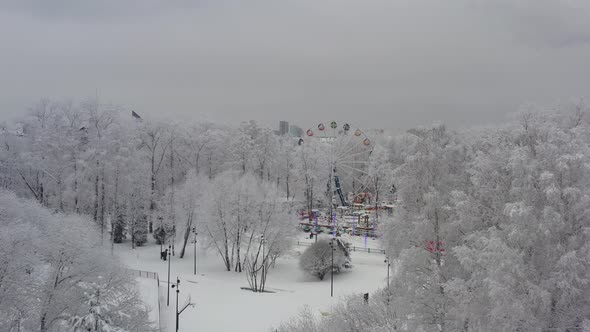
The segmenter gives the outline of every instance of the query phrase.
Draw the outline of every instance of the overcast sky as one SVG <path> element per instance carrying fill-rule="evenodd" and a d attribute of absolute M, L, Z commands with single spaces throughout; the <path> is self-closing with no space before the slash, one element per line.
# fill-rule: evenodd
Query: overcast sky
<path fill-rule="evenodd" d="M 544 105 L 590 96 L 590 0 L 276 0 L 99 0 L 54 0 L 50 1 L 0 0 L 0 118 L 14 118 L 41 97 L 78 99 L 98 94 L 102 101 L 116 103 L 145 115 L 164 118 L 202 119 L 235 123 L 249 118 L 274 127 L 281 118 L 308 127 L 334 119 L 372 128 L 403 128 L 440 121 L 454 127 L 498 122 L 527 102 Z"/>

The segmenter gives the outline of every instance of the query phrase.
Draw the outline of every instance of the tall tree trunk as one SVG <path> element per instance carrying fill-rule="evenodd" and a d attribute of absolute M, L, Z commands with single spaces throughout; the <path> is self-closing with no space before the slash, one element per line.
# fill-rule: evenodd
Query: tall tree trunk
<path fill-rule="evenodd" d="M 237 272 L 242 272 L 241 258 L 240 255 L 241 250 L 240 249 L 240 235 L 241 231 L 239 229 L 237 233 L 236 244 L 236 256 L 237 254 L 236 261 L 236 265 L 234 270 Z"/>
<path fill-rule="evenodd" d="M 37 196 L 38 201 L 42 204 L 43 201 L 42 196 L 40 192 L 40 184 L 39 171 L 37 171 L 36 174 L 35 179 L 35 183 L 36 191 L 38 195 Z"/>
<path fill-rule="evenodd" d="M 100 213 L 101 233 L 101 243 L 102 245 L 104 241 L 105 217 L 105 189 L 104 168 L 104 164 L 102 167 L 101 188 L 101 209 Z"/>
<path fill-rule="evenodd" d="M 199 156 L 198 153 L 195 159 L 195 174 L 198 175 L 199 175 Z"/>
<path fill-rule="evenodd" d="M 115 169 L 115 191 L 113 194 L 113 207 L 115 213 L 111 213 L 111 254 L 115 251 L 115 232 L 114 221 L 119 222 L 118 217 L 119 219 L 119 165 L 118 163 Z M 115 215 L 113 219 L 113 214 Z"/>
<path fill-rule="evenodd" d="M 308 210 L 309 220 L 312 220 L 312 215 L 311 215 L 313 208 L 313 180 L 310 180 L 310 184 L 308 188 Z"/>
<path fill-rule="evenodd" d="M 78 214 L 80 213 L 79 208 L 79 198 L 78 183 L 77 164 L 77 160 L 74 160 L 74 209 L 77 215 Z"/>
<path fill-rule="evenodd" d="M 135 233 L 136 221 L 137 217 L 135 214 L 135 207 L 132 205 L 136 202 L 131 201 L 129 204 L 131 208 L 127 211 L 131 212 L 131 220 L 130 227 L 131 239 L 132 249 L 135 249 Z"/>
<path fill-rule="evenodd" d="M 44 186 L 42 182 L 41 181 L 39 191 L 41 203 L 44 206 L 46 206 L 46 196 L 44 194 Z"/>
<path fill-rule="evenodd" d="M 192 226 L 192 220 L 193 216 L 192 212 L 189 214 L 187 222 L 183 239 L 183 243 L 180 255 L 180 258 L 184 258 L 186 247 L 191 230 Z"/>
<path fill-rule="evenodd" d="M 462 332 L 468 332 L 469 330 L 469 318 L 466 318 L 464 321 L 462 329 Z"/>
<path fill-rule="evenodd" d="M 173 233 L 172 235 L 173 239 L 172 244 L 172 249 L 173 255 L 175 252 L 175 247 L 176 225 L 175 220 L 174 199 L 174 195 L 175 191 L 174 184 L 175 186 L 174 169 L 174 137 L 172 136 L 170 144 L 170 191 L 171 189 L 170 196 L 170 216 L 172 223 L 172 229 Z"/>
<path fill-rule="evenodd" d="M 114 252 L 114 229 L 115 231 L 114 225 L 114 221 L 118 219 L 119 215 L 118 193 L 119 175 L 119 165 L 117 164 L 115 172 L 115 182 L 114 186 L 113 203 L 113 207 L 114 211 L 115 212 L 111 214 L 111 254 L 115 253 Z M 114 213 L 114 218 L 113 219 L 113 215 Z"/>
<path fill-rule="evenodd" d="M 212 178 L 212 152 L 209 152 L 208 157 L 208 175 L 210 181 Z"/>
<path fill-rule="evenodd" d="M 236 236 L 236 243 L 235 243 L 237 259 L 236 264 L 234 270 L 237 272 L 242 272 L 241 259 L 240 255 L 241 243 L 241 234 L 242 230 L 241 219 L 241 214 L 240 197 L 238 194 L 237 209 L 237 215 Z M 233 251 L 232 253 L 232 258 L 233 256 Z"/>
<path fill-rule="evenodd" d="M 40 332 L 47 332 L 46 319 L 47 313 L 45 312 L 41 315 L 40 326 Z"/>
<path fill-rule="evenodd" d="M 229 254 L 229 244 L 227 238 L 227 233 L 224 241 L 225 253 L 225 262 L 227 271 L 231 271 L 231 264 Z"/>
<path fill-rule="evenodd" d="M 40 174 L 38 170 L 36 176 L 36 177 L 38 197 L 39 203 L 44 206 L 45 205 L 44 188 L 43 184 L 40 178 Z"/>
<path fill-rule="evenodd" d="M 58 178 L 57 184 L 59 192 L 59 208 L 60 212 L 64 212 L 63 197 L 62 181 L 61 174 L 60 174 Z"/>
<path fill-rule="evenodd" d="M 378 206 L 379 198 L 379 179 L 377 178 L 375 182 L 375 221 L 376 225 L 373 227 L 376 227 L 379 221 L 379 210 Z M 372 231 L 376 232 L 376 228 Z"/>
<path fill-rule="evenodd" d="M 115 180 L 113 198 L 113 205 L 115 208 L 119 206 L 118 199 L 118 195 L 119 177 L 119 165 L 117 165 L 115 171 Z"/>
<path fill-rule="evenodd" d="M 149 233 L 153 233 L 153 216 L 155 208 L 155 186 L 156 182 L 155 165 L 155 148 L 152 152 L 151 159 L 151 179 L 150 177 L 151 182 L 150 189 L 149 220 L 149 224 L 148 229 Z"/>
<path fill-rule="evenodd" d="M 99 161 L 97 158 L 96 163 L 96 167 L 95 186 L 95 192 L 94 207 L 93 220 L 98 223 L 98 216 L 99 196 Z"/>
<path fill-rule="evenodd" d="M 286 176 L 285 180 L 286 188 L 286 194 L 288 200 L 290 196 L 289 177 L 289 172 L 288 170 Z"/>

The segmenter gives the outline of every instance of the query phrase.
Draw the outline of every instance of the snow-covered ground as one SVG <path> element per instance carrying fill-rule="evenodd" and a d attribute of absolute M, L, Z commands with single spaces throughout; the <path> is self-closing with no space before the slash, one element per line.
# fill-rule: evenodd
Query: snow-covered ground
<path fill-rule="evenodd" d="M 356 252 L 352 253 L 353 269 L 347 270 L 334 276 L 334 297 L 330 298 L 330 281 L 329 274 L 322 282 L 303 273 L 298 266 L 298 256 L 307 247 L 303 246 L 294 246 L 290 254 L 277 261 L 276 267 L 268 273 L 267 290 L 275 292 L 261 294 L 241 289 L 248 286 L 245 273 L 225 272 L 218 254 L 198 248 L 197 259 L 198 272 L 196 277 L 193 273 L 193 246 L 189 245 L 184 260 L 173 255 L 171 265 L 171 281 L 180 278 L 180 305 L 184 304 L 189 294 L 196 306 L 187 308 L 180 317 L 180 331 L 257 331 L 266 331 L 295 315 L 303 306 L 308 305 L 318 314 L 330 313 L 331 305 L 337 302 L 339 297 L 353 293 L 370 292 L 384 285 L 387 272 L 383 254 Z M 170 307 L 166 307 L 166 286 L 168 263 L 159 259 L 160 247 L 153 244 L 133 250 L 126 244 L 117 245 L 117 252 L 123 261 L 129 268 L 159 273 L 161 284 L 160 294 L 163 315 L 162 319 L 163 331 L 174 331 L 175 323 L 174 313 L 176 296 L 173 288 L 170 293 Z M 153 308 L 152 318 L 157 317 L 157 287 L 155 281 L 145 279 L 139 283 L 144 300 Z M 368 245 L 373 248 L 379 248 L 378 241 L 368 239 Z M 309 241 L 302 232 L 295 241 Z M 360 247 L 364 241 L 357 239 L 355 244 Z"/>

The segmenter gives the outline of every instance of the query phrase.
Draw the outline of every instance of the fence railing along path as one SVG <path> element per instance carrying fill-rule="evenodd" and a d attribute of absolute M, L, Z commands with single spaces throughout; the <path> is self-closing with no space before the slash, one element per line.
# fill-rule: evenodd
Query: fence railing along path
<path fill-rule="evenodd" d="M 350 246 L 351 250 L 354 252 L 358 251 L 359 252 L 363 252 L 381 254 L 385 254 L 385 250 L 384 249 L 372 248 L 368 247 L 366 248 L 362 247 Z M 310 246 L 315 242 L 300 241 L 296 241 L 296 245 L 301 246 Z"/>
<path fill-rule="evenodd" d="M 132 275 L 142 278 L 154 279 L 159 280 L 159 276 L 158 273 L 154 272 L 148 271 L 139 270 L 126 268 L 127 271 Z"/>
<path fill-rule="evenodd" d="M 163 315 L 161 303 L 162 301 L 162 297 L 160 291 L 161 290 L 160 285 L 160 281 L 158 273 L 155 272 L 139 270 L 126 268 L 125 270 L 130 274 L 141 278 L 152 279 L 156 281 L 157 290 L 158 306 L 158 321 L 157 323 L 159 332 L 165 332 L 166 328 L 165 320 L 162 319 Z"/>

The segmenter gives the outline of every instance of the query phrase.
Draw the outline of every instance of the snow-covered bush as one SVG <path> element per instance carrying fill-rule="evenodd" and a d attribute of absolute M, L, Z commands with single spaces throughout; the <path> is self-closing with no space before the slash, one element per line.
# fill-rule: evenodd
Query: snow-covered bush
<path fill-rule="evenodd" d="M 369 302 L 364 300 L 363 294 L 354 294 L 346 296 L 341 302 L 337 304 L 329 314 L 320 316 L 314 314 L 309 307 L 304 307 L 297 316 L 283 323 L 271 331 L 280 332 L 354 332 L 358 331 L 369 332 L 386 332 L 403 330 L 407 332 L 407 329 L 401 329 L 407 325 L 401 323 L 399 317 L 396 316 L 394 307 L 386 305 L 386 293 L 382 290 L 378 290 L 370 296 Z"/>
<path fill-rule="evenodd" d="M 341 268 L 350 263 L 350 256 L 344 242 L 338 239 L 332 240 L 322 239 L 313 244 L 304 251 L 300 258 L 300 266 L 305 272 L 322 280 L 332 269 L 336 272 L 339 272 Z"/>
<path fill-rule="evenodd" d="M 297 316 L 292 318 L 288 321 L 282 323 L 278 328 L 273 328 L 269 330 L 276 332 L 319 332 L 319 323 L 317 317 L 314 315 L 309 306 L 305 306 L 299 313 Z"/>

